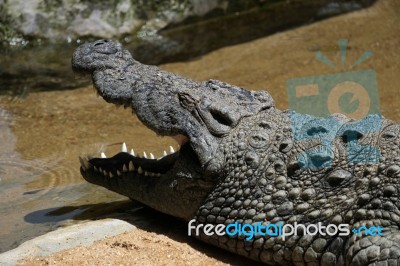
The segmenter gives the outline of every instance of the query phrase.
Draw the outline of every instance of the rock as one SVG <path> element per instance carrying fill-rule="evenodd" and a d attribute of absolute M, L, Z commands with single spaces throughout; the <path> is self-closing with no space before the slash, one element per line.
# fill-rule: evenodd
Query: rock
<path fill-rule="evenodd" d="M 70 226 L 53 231 L 25 242 L 15 249 L 0 254 L 0 265 L 6 266 L 11 265 L 15 265 L 18 261 L 30 256 L 45 256 L 64 250 L 80 246 L 87 246 L 98 240 L 104 239 L 106 237 L 114 236 L 137 228 L 131 224 L 121 220 L 113 219 L 106 219 L 104 220 L 93 221 Z"/>
<path fill-rule="evenodd" d="M 229 0 L 185 1 L 181 0 L 161 1 L 156 0 L 144 1 L 133 0 L 99 1 L 67 0 L 60 2 L 33 0 L 27 2 L 23 0 L 0 0 L 0 82 L 4 89 L 0 93 L 10 92 L 14 95 L 23 96 L 32 91 L 75 88 L 88 84 L 74 77 L 70 69 L 70 56 L 78 44 L 88 40 L 103 38 L 119 39 L 134 55 L 135 59 L 146 64 L 157 64 L 189 59 L 219 48 L 259 38 L 289 26 L 300 25 L 317 19 L 358 9 L 369 5 L 375 0 L 360 0 L 350 3 L 346 0 L 308 0 L 297 2 L 282 0 L 257 0 L 253 1 L 239 0 Z"/>

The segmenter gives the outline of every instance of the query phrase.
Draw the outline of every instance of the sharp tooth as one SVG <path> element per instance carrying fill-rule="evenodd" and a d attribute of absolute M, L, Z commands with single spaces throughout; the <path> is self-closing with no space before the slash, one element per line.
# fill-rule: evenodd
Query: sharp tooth
<path fill-rule="evenodd" d="M 122 145 L 122 152 L 127 152 L 127 147 L 125 141 Z"/>
<path fill-rule="evenodd" d="M 135 169 L 134 165 L 132 161 L 130 161 L 129 164 L 129 171 L 133 172 Z"/>
<path fill-rule="evenodd" d="M 103 173 L 103 171 L 101 167 L 99 167 L 98 170 L 100 173 Z"/>
<path fill-rule="evenodd" d="M 89 169 L 91 166 L 91 164 L 89 162 L 87 157 L 83 157 L 79 156 L 80 163 L 83 168 L 85 169 Z"/>
<path fill-rule="evenodd" d="M 150 154 L 150 159 L 155 159 L 154 155 L 151 153 Z"/>
<path fill-rule="evenodd" d="M 113 172 L 109 172 L 109 177 L 112 178 L 114 177 L 112 173 Z"/>
<path fill-rule="evenodd" d="M 101 158 L 107 158 L 104 152 L 101 153 Z"/>
<path fill-rule="evenodd" d="M 103 174 L 104 176 L 108 176 L 108 173 L 104 170 L 103 169 Z"/>
<path fill-rule="evenodd" d="M 145 157 L 147 160 L 147 156 L 146 152 L 143 152 L 144 159 Z"/>
<path fill-rule="evenodd" d="M 144 175 L 147 176 L 148 176 L 148 172 L 146 171 L 144 171 Z"/>
<path fill-rule="evenodd" d="M 135 156 L 134 150 L 132 149 L 131 148 L 130 154 L 133 156 Z"/>
<path fill-rule="evenodd" d="M 121 173 L 118 169 L 117 171 L 117 175 L 120 176 L 121 176 Z"/>
<path fill-rule="evenodd" d="M 98 171 L 97 167 L 95 165 L 94 167 L 94 171 Z"/>
<path fill-rule="evenodd" d="M 124 164 L 123 165 L 123 169 L 122 170 L 123 172 L 127 172 L 128 170 L 127 166 Z"/>
<path fill-rule="evenodd" d="M 170 154 L 174 153 L 175 151 L 173 147 L 172 146 L 168 147 L 170 148 Z"/>
<path fill-rule="evenodd" d="M 82 167 L 82 168 L 86 169 L 86 167 L 83 159 L 80 155 L 79 157 L 79 160 Z"/>
<path fill-rule="evenodd" d="M 143 172 L 143 170 L 141 166 L 139 166 L 138 171 L 139 174 L 142 174 Z"/>
<path fill-rule="evenodd" d="M 86 160 L 84 160 L 86 164 L 86 166 L 88 169 L 92 166 L 89 162 L 87 158 L 84 159 Z"/>
<path fill-rule="evenodd" d="M 164 149 L 163 153 L 163 157 L 168 155 L 166 151 Z"/>

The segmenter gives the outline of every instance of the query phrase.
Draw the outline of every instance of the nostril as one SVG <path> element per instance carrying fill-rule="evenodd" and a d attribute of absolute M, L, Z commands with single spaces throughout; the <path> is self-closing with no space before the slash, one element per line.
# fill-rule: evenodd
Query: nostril
<path fill-rule="evenodd" d="M 108 42 L 108 40 L 99 40 L 95 42 L 94 45 L 95 46 L 99 46 L 104 44 Z"/>

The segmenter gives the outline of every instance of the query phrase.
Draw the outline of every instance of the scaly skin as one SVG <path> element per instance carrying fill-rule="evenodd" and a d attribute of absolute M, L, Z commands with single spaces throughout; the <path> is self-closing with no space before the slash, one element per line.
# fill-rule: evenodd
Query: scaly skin
<path fill-rule="evenodd" d="M 124 151 L 109 159 L 95 158 L 81 158 L 81 173 L 87 181 L 107 188 L 163 212 L 189 221 L 194 218 L 198 224 L 263 223 L 306 224 L 350 224 L 350 229 L 362 226 L 382 226 L 384 235 L 371 236 L 352 234 L 346 236 L 322 234 L 280 237 L 258 236 L 248 241 L 242 236 L 208 236 L 200 233 L 201 240 L 258 261 L 274 265 L 397 265 L 400 260 L 399 206 L 398 195 L 400 172 L 399 125 L 376 115 L 370 116 L 358 122 L 339 115 L 323 119 L 275 109 L 273 101 L 268 93 L 248 91 L 219 81 L 196 82 L 137 62 L 118 43 L 102 40 L 80 46 L 75 52 L 72 61 L 74 71 L 91 74 L 96 89 L 107 102 L 131 107 L 142 122 L 160 135 L 181 136 L 187 141 L 178 152 L 158 160 L 135 157 Z"/>

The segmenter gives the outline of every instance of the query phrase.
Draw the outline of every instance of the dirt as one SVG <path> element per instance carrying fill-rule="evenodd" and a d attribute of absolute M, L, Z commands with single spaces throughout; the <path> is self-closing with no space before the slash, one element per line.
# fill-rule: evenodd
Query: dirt
<path fill-rule="evenodd" d="M 31 258 L 21 263 L 20 265 L 28 266 L 33 265 L 188 265 L 189 263 L 194 266 L 217 265 L 228 265 L 228 264 L 217 260 L 193 248 L 186 243 L 182 243 L 171 239 L 167 236 L 145 231 L 139 229 L 114 237 L 108 238 L 86 248 L 76 248 L 72 249 L 43 258 Z"/>
<path fill-rule="evenodd" d="M 291 78 L 326 74 L 349 70 L 350 65 L 367 50 L 371 49 L 374 55 L 360 65 L 357 69 L 373 69 L 377 74 L 381 112 L 386 117 L 395 120 L 400 120 L 399 94 L 398 90 L 400 83 L 400 40 L 399 36 L 400 14 L 400 2 L 396 0 L 381 0 L 370 8 L 351 13 L 272 35 L 258 40 L 217 50 L 193 61 L 165 65 L 161 68 L 199 80 L 218 79 L 250 89 L 265 89 L 271 93 L 279 109 L 287 109 L 286 81 Z M 59 116 L 42 119 L 42 123 L 53 124 L 62 123 L 69 128 L 56 133 L 68 137 L 68 141 L 59 143 L 55 140 L 47 140 L 44 133 L 38 128 L 33 130 L 35 142 L 20 133 L 24 125 L 15 124 L 15 134 L 20 134 L 17 148 L 24 151 L 25 156 L 32 156 L 37 148 L 44 154 L 50 154 L 46 141 L 53 141 L 66 150 L 75 150 L 66 157 L 75 159 L 69 167 L 78 170 L 78 163 L 75 157 L 77 151 L 83 148 L 82 142 L 90 140 L 94 143 L 100 142 L 107 138 L 110 143 L 121 142 L 121 132 L 130 132 L 137 135 L 127 137 L 141 149 L 158 147 L 155 134 L 140 126 L 136 118 L 129 118 L 126 111 L 116 110 L 99 99 L 95 99 L 91 90 L 82 89 L 71 92 L 63 92 L 43 93 L 30 95 L 25 101 L 45 105 L 55 99 L 65 99 L 65 105 L 50 106 L 50 110 L 57 108 Z M 188 245 L 185 237 L 181 242 L 167 235 L 139 229 L 119 236 L 100 241 L 91 246 L 69 250 L 43 258 L 30 258 L 21 265 L 94 265 L 98 264 L 121 265 L 208 265 L 245 264 L 249 261 L 241 262 L 225 252 L 212 247 L 206 252 L 197 245 Z M 315 52 L 320 50 L 335 64 L 340 65 L 340 55 L 337 41 L 344 38 L 348 40 L 347 62 L 343 68 L 331 69 L 315 59 Z M 25 103 L 20 112 L 31 114 Z M 104 125 L 104 113 L 107 113 L 110 125 Z M 79 106 L 70 107 L 78 99 Z M 132 123 L 139 128 L 133 132 Z M 148 141 L 138 141 L 145 137 Z M 162 145 L 167 145 L 166 141 L 162 140 Z M 99 108 L 104 112 L 100 115 Z"/>

